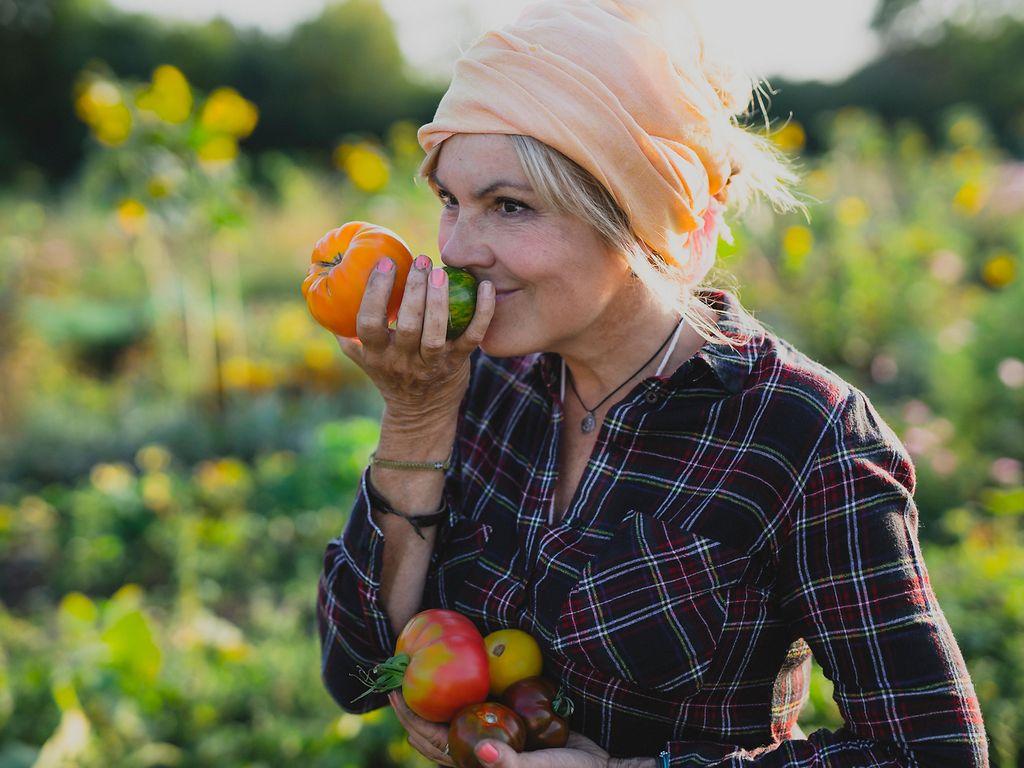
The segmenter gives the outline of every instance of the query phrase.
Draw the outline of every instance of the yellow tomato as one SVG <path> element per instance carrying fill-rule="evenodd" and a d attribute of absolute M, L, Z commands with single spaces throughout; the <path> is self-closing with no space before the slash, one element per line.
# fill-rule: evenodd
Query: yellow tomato
<path fill-rule="evenodd" d="M 501 695 L 508 686 L 521 679 L 541 675 L 543 661 L 540 649 L 536 641 L 526 632 L 516 629 L 507 629 L 493 632 L 484 638 L 488 661 L 490 678 L 490 693 L 495 696 Z"/>

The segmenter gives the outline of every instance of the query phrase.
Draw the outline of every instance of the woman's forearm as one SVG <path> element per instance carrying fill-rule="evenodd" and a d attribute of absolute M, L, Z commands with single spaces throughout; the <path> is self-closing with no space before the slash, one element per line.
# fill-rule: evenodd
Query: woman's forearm
<path fill-rule="evenodd" d="M 373 519 L 384 534 L 381 586 L 381 596 L 395 632 L 399 633 L 406 623 L 420 608 L 426 577 L 436 538 L 436 526 L 422 529 L 424 538 L 420 538 L 413 526 L 406 519 L 372 510 Z M 391 416 L 385 410 L 377 452 L 379 458 L 404 461 L 439 461 L 448 457 L 455 439 L 458 414 L 438 420 L 421 420 L 417 424 Z M 370 473 L 373 485 L 395 510 L 409 515 L 428 514 L 437 510 L 443 498 L 445 473 L 432 470 L 423 471 L 403 470 L 373 466 Z"/>

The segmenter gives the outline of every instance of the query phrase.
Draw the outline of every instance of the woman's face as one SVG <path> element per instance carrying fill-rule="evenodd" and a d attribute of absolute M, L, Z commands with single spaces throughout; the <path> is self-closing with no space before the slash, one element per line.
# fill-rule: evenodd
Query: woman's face
<path fill-rule="evenodd" d="M 431 183 L 442 202 L 438 246 L 443 263 L 468 270 L 479 280 L 490 279 L 498 292 L 494 315 L 481 346 L 488 355 L 499 357 L 519 356 L 538 351 L 572 349 L 575 345 L 569 341 L 588 328 L 613 327 L 615 319 L 608 316 L 612 308 L 622 305 L 613 299 L 629 283 L 627 261 L 606 247 L 593 228 L 577 219 L 545 207 L 538 195 L 531 190 L 509 137 L 498 134 L 456 134 L 444 141 Z M 490 187 L 501 181 L 515 186 Z"/>

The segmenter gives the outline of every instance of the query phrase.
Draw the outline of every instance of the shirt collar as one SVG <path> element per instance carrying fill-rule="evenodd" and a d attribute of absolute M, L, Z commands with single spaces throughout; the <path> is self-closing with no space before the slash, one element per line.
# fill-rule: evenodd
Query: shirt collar
<path fill-rule="evenodd" d="M 707 342 L 698 350 L 693 359 L 699 361 L 711 371 L 725 390 L 732 395 L 742 391 L 757 361 L 765 331 L 764 327 L 746 311 L 732 292 L 724 290 L 705 290 L 699 292 L 704 300 L 718 312 L 717 328 L 723 335 L 743 343 L 738 346 Z M 559 354 L 551 352 L 536 353 L 533 366 L 552 395 L 559 394 L 561 369 Z M 668 375 L 656 377 L 657 386 L 672 387 L 676 382 L 674 372 Z"/>

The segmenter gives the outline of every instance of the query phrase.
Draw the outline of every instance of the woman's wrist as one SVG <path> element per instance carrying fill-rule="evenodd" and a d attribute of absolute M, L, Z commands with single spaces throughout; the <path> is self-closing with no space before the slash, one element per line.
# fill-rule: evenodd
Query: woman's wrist
<path fill-rule="evenodd" d="M 443 460 L 447 457 L 454 441 L 458 423 L 458 412 L 435 415 L 423 414 L 417 417 L 395 415 L 385 411 L 381 421 L 379 444 L 377 455 L 382 458 L 412 461 Z"/>

